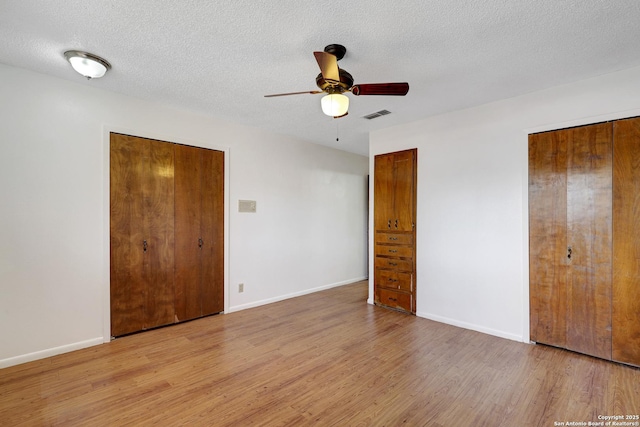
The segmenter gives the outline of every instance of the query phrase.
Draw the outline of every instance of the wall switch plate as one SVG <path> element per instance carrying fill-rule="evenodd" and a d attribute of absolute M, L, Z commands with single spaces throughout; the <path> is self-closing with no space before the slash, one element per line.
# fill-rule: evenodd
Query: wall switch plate
<path fill-rule="evenodd" d="M 244 284 L 242 283 L 241 282 L 238 286 L 238 292 L 240 293 L 244 292 Z"/>
<path fill-rule="evenodd" d="M 250 200 L 239 200 L 238 203 L 238 212 L 256 213 L 256 201 Z"/>

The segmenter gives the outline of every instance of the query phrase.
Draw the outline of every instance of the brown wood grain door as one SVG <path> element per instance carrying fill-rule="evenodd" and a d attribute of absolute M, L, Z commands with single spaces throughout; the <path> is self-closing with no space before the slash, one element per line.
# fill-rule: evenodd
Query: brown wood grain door
<path fill-rule="evenodd" d="M 201 180 L 202 158 L 200 149 L 182 145 L 175 145 L 175 289 L 176 321 L 183 321 L 202 316 L 200 280 L 200 270 L 201 188 Z"/>
<path fill-rule="evenodd" d="M 394 157 L 393 154 L 375 155 L 374 164 L 374 222 L 375 230 L 392 230 L 393 204 Z"/>
<path fill-rule="evenodd" d="M 145 228 L 148 232 L 148 249 L 146 253 L 148 264 L 148 288 L 146 304 L 145 329 L 169 324 L 174 322 L 175 313 L 174 294 L 174 149 L 173 144 L 153 140 L 149 140 L 149 170 L 145 194 Z"/>
<path fill-rule="evenodd" d="M 175 271 L 176 289 L 175 295 L 177 320 L 181 321 L 221 312 L 224 308 L 224 229 L 224 153 L 219 151 L 176 145 L 175 201 L 176 229 L 176 267 Z"/>
<path fill-rule="evenodd" d="M 224 228 L 224 152 L 209 150 L 202 150 L 202 167 L 201 186 L 202 208 L 201 229 L 202 243 L 200 253 L 200 278 L 202 301 L 202 316 L 221 312 L 224 308 Z"/>
<path fill-rule="evenodd" d="M 566 200 L 567 190 L 567 148 L 568 130 L 529 135 L 529 237 L 530 259 L 530 330 L 531 340 L 560 347 L 566 347 L 567 268 L 567 238 L 566 234 L 567 212 Z"/>
<path fill-rule="evenodd" d="M 174 316 L 173 291 L 173 150 L 171 145 L 157 141 L 112 133 L 110 139 L 110 254 L 111 333 L 113 337 L 171 323 Z"/>
<path fill-rule="evenodd" d="M 640 366 L 640 118 L 621 120 L 614 123 L 614 168 L 613 175 L 614 183 L 613 216 L 614 231 L 613 258 L 612 332 L 612 358 L 617 361 Z"/>
<path fill-rule="evenodd" d="M 224 308 L 224 152 L 216 151 L 142 138 L 111 133 L 110 153 L 111 313 L 112 335 L 117 336 L 221 312 Z"/>
<path fill-rule="evenodd" d="M 612 234 L 612 123 L 603 123 L 594 125 L 578 127 L 569 130 L 571 136 L 568 141 L 567 158 L 567 243 L 572 248 L 569 268 L 567 303 L 567 348 L 576 351 L 606 359 L 611 359 L 611 314 Z"/>
<path fill-rule="evenodd" d="M 531 340 L 552 345 L 607 359 L 611 359 L 612 192 L 612 123 L 599 124 L 530 135 L 529 141 L 530 293 L 530 312 Z"/>
<path fill-rule="evenodd" d="M 392 229 L 399 231 L 413 231 L 415 220 L 415 190 L 416 172 L 415 168 L 416 160 L 416 150 L 408 150 L 394 154 L 394 181 L 393 191 L 394 207 L 392 219 Z"/>
<path fill-rule="evenodd" d="M 117 336 L 144 329 L 145 322 L 145 307 L 148 285 L 145 262 L 144 243 L 147 237 L 144 220 L 144 194 L 145 178 L 148 169 L 149 145 L 121 135 L 111 134 L 110 139 L 110 291 L 111 317 L 111 335 Z"/>

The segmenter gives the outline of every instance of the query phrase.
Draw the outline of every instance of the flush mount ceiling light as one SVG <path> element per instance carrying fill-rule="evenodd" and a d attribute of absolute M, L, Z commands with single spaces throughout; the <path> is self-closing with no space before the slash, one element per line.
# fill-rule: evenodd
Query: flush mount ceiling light
<path fill-rule="evenodd" d="M 104 59 L 98 56 L 86 52 L 74 50 L 69 50 L 64 53 L 65 58 L 68 60 L 75 71 L 89 79 L 102 77 L 112 66 Z"/>
<path fill-rule="evenodd" d="M 349 98 L 342 94 L 328 94 L 321 99 L 321 105 L 323 113 L 329 116 L 335 117 L 335 118 L 344 116 L 347 113 L 349 105 Z"/>

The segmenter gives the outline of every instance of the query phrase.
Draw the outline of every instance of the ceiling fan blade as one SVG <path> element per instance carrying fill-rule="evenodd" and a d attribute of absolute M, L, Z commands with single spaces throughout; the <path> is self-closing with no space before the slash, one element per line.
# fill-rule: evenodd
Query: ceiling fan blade
<path fill-rule="evenodd" d="M 364 84 L 355 85 L 351 88 L 351 92 L 356 96 L 363 95 L 378 95 L 399 96 L 403 96 L 407 94 L 409 90 L 409 84 L 405 82 L 401 83 L 386 83 Z"/>
<path fill-rule="evenodd" d="M 324 79 L 331 82 L 338 83 L 340 82 L 339 69 L 337 63 L 337 58 L 335 55 L 325 52 L 314 51 L 314 55 L 319 66 Z"/>
<path fill-rule="evenodd" d="M 263 96 L 265 97 L 272 97 L 287 96 L 291 95 L 308 94 L 316 94 L 323 93 L 323 91 L 304 91 L 302 92 L 295 92 L 287 93 L 273 94 Z"/>

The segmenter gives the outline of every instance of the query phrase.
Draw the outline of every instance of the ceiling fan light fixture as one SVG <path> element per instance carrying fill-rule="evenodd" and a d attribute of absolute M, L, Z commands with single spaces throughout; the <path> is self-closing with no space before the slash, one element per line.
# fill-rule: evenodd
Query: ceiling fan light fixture
<path fill-rule="evenodd" d="M 74 70 L 88 79 L 99 78 L 105 75 L 105 74 L 111 67 L 108 61 L 96 55 L 82 51 L 70 50 L 64 53 L 65 58 L 69 61 Z"/>
<path fill-rule="evenodd" d="M 344 115 L 347 113 L 349 105 L 349 98 L 342 94 L 328 94 L 321 99 L 321 105 L 323 113 L 329 116 L 334 117 L 339 117 Z"/>

